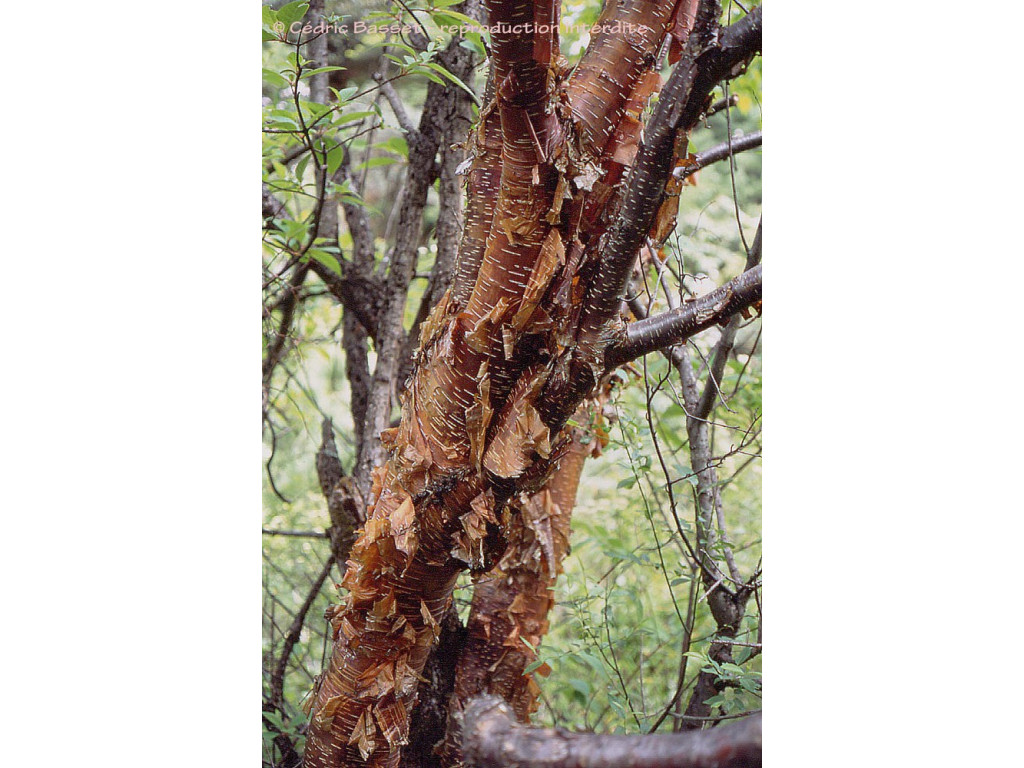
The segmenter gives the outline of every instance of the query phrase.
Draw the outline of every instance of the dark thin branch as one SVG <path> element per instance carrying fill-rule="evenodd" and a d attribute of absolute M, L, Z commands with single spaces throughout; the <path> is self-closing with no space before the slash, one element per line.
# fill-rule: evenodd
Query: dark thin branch
<path fill-rule="evenodd" d="M 278 488 L 273 477 L 272 464 L 276 454 L 277 445 L 276 430 L 273 423 L 269 417 L 268 402 L 269 404 L 269 390 L 264 388 L 263 420 L 270 431 L 271 443 L 271 449 L 270 454 L 265 463 L 265 467 L 268 480 L 270 486 L 275 495 L 282 501 L 287 504 L 292 504 L 291 500 L 284 496 Z"/>
<path fill-rule="evenodd" d="M 733 94 L 728 97 L 720 99 L 715 102 L 708 108 L 704 114 L 704 118 L 710 117 L 725 109 L 730 108 L 738 104 L 739 99 L 737 94 Z"/>
<path fill-rule="evenodd" d="M 714 405 L 716 398 L 721 397 L 720 386 L 725 366 L 732 351 L 736 333 L 742 320 L 739 315 L 734 315 L 729 321 L 712 353 L 709 369 L 709 375 L 694 417 L 701 419 L 707 419 Z M 760 263 L 761 255 L 761 226 L 760 221 L 754 242 L 748 255 L 746 267 L 748 270 Z"/>
<path fill-rule="evenodd" d="M 324 532 L 293 530 L 276 530 L 263 528 L 262 535 L 275 536 L 328 539 L 328 535 Z"/>
<path fill-rule="evenodd" d="M 651 352 L 679 343 L 701 331 L 726 320 L 762 299 L 761 266 L 757 265 L 714 291 L 676 309 L 626 325 L 625 338 L 620 343 L 611 345 L 605 352 L 605 367 L 611 369 Z"/>
<path fill-rule="evenodd" d="M 353 314 L 347 313 L 343 316 L 342 345 L 345 355 L 345 370 L 350 389 L 350 410 L 352 415 L 355 447 L 357 457 L 362 450 L 365 432 L 365 418 L 370 386 L 370 376 L 368 358 L 368 335 L 365 328 Z"/>
<path fill-rule="evenodd" d="M 283 296 L 278 303 L 281 313 L 280 320 L 273 339 L 268 348 L 262 369 L 264 390 L 268 389 L 273 372 L 283 356 L 285 343 L 289 335 L 298 303 L 297 299 L 299 291 L 309 271 L 309 263 L 299 265 L 293 272 Z"/>
<path fill-rule="evenodd" d="M 319 261 L 309 261 L 309 267 L 319 277 L 330 292 L 344 307 L 348 311 L 352 312 L 362 325 L 375 336 L 377 325 L 376 308 L 381 300 L 383 289 L 379 282 L 372 278 L 343 277 Z"/>
<path fill-rule="evenodd" d="M 755 768 L 762 765 L 761 714 L 711 730 L 672 734 L 611 735 L 571 733 L 562 729 L 532 728 L 516 723 L 510 707 L 496 696 L 480 696 L 469 703 L 464 714 L 463 749 L 466 764 L 472 768 L 503 768 L 512 765 L 528 768 L 625 768 L 633 766 L 648 768 Z"/>
<path fill-rule="evenodd" d="M 307 615 L 329 574 L 334 562 L 333 555 L 328 557 L 320 573 L 312 585 L 302 605 L 295 616 L 284 639 L 280 655 L 276 662 L 270 678 L 270 702 L 280 709 L 283 701 L 284 678 L 289 660 L 295 645 L 298 641 Z"/>
<path fill-rule="evenodd" d="M 718 22 L 699 17 L 707 13 L 702 3 L 697 24 L 687 44 L 687 51 L 677 64 L 663 90 L 645 133 L 645 139 L 627 181 L 628 191 L 621 207 L 619 223 L 611 232 L 601 255 L 602 266 L 588 295 L 588 304 L 585 313 L 591 326 L 605 322 L 616 314 L 638 253 L 645 240 L 661 200 L 661 196 L 671 172 L 675 141 L 679 131 L 688 131 L 699 119 L 712 89 L 722 80 L 738 73 L 761 48 L 761 9 L 757 8 L 741 20 L 720 32 L 718 45 L 704 47 L 710 34 L 699 27 Z"/>
<path fill-rule="evenodd" d="M 419 344 L 419 337 L 422 324 L 453 282 L 456 259 L 463 226 L 461 184 L 457 174 L 457 168 L 462 162 L 464 153 L 459 147 L 466 139 L 471 117 L 468 102 L 462 101 L 465 120 L 453 120 L 446 129 L 442 142 L 439 181 L 439 209 L 435 232 L 437 254 L 426 291 L 422 299 L 414 321 L 402 349 L 402 357 L 399 368 L 398 382 L 403 383 L 411 371 L 413 355 Z"/>
<path fill-rule="evenodd" d="M 343 259 L 338 259 L 344 274 L 339 274 L 323 263 L 312 259 L 301 265 L 303 272 L 311 271 L 318 276 L 330 292 L 347 310 L 355 315 L 364 328 L 369 329 L 372 337 L 376 334 L 378 308 L 382 300 L 384 289 L 380 282 L 373 277 L 369 267 L 362 268 L 368 262 L 372 264 L 372 236 L 362 206 L 343 201 L 343 207 L 353 240 L 352 264 Z M 276 213 L 275 218 L 283 218 L 285 207 L 264 185 L 263 196 L 263 206 L 265 218 L 269 210 Z M 276 303 L 276 309 L 286 310 L 290 295 L 295 296 L 299 286 L 289 285 L 282 292 L 282 297 Z M 300 258 L 292 256 L 277 279 L 298 262 Z M 335 244 L 337 240 L 336 221 L 328 221 Z M 265 290 L 274 281 L 269 281 L 264 286 Z"/>
<path fill-rule="evenodd" d="M 672 174 L 678 178 L 687 178 L 701 169 L 742 152 L 762 146 L 762 131 L 755 132 L 738 138 L 730 142 L 723 143 L 696 155 L 693 164 L 678 167 Z"/>
<path fill-rule="evenodd" d="M 316 455 L 316 463 L 319 485 L 327 503 L 331 526 L 328 532 L 335 562 L 344 564 L 354 541 L 357 527 L 365 520 L 364 504 L 358 500 L 353 480 L 346 476 L 338 454 L 334 438 L 333 424 L 331 418 L 325 418 L 322 423 L 322 440 Z"/>

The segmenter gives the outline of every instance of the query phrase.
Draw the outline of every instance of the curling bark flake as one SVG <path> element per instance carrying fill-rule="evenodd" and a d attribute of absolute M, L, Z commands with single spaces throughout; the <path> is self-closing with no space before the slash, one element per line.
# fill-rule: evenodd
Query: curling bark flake
<path fill-rule="evenodd" d="M 558 570 L 582 454 L 564 424 L 603 374 L 603 348 L 592 343 L 586 386 L 572 383 L 581 362 L 574 356 L 584 318 L 591 328 L 604 327 L 619 314 L 616 296 L 597 303 L 613 308 L 606 318 L 594 317 L 591 292 L 606 270 L 599 247 L 628 195 L 624 180 L 638 155 L 641 111 L 661 84 L 654 70 L 665 36 L 685 31 L 694 0 L 630 0 L 609 5 L 602 18 L 619 33 L 597 35 L 571 80 L 558 50 L 557 0 L 490 0 L 486 8 L 491 29 L 493 99 L 484 107 L 474 140 L 465 228 L 452 285 L 420 328 L 420 344 L 402 401 L 401 425 L 380 435 L 388 460 L 374 471 L 367 520 L 351 550 L 343 583 L 349 594 L 329 614 L 336 644 L 313 706 L 304 761 L 306 768 L 398 765 L 402 745 L 407 743 L 417 684 L 462 570 L 483 574 L 501 559 L 510 538 L 520 555 L 534 545 L 544 563 L 543 573 L 525 574 L 505 614 L 512 627 L 490 625 L 521 655 L 521 640 L 543 635 L 550 598 L 547 586 Z M 526 716 L 533 695 L 519 679 L 509 679 L 510 695 Z M 565 477 L 541 491 L 557 467 Z M 617 257 L 631 265 L 636 252 Z"/>
<path fill-rule="evenodd" d="M 463 708 L 474 695 L 494 694 L 509 702 L 517 719 L 526 724 L 537 707 L 540 690 L 533 677 L 542 670 L 525 673 L 549 627 L 548 616 L 555 603 L 553 588 L 569 548 L 570 522 L 580 478 L 587 457 L 598 454 L 608 441 L 600 409 L 607 398 L 604 392 L 598 399 L 582 404 L 575 414 L 576 425 L 569 431 L 571 442 L 556 470 L 541 489 L 509 501 L 514 510 L 508 534 L 508 547 L 498 565 L 475 583 L 466 636 L 457 664 L 453 695 L 450 700 L 448 733 L 440 750 L 442 766 L 462 766 L 460 721 Z"/>

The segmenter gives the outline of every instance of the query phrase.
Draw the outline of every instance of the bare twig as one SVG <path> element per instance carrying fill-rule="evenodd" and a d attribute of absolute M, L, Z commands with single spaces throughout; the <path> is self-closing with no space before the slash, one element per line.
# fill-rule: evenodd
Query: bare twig
<path fill-rule="evenodd" d="M 324 532 L 293 530 L 277 530 L 262 528 L 262 535 L 275 536 L 310 538 L 328 539 L 328 535 Z"/>
<path fill-rule="evenodd" d="M 693 163 L 679 167 L 672 172 L 676 178 L 685 178 L 710 165 L 733 156 L 741 152 L 762 146 L 762 134 L 760 130 L 750 134 L 721 144 L 696 155 Z"/>

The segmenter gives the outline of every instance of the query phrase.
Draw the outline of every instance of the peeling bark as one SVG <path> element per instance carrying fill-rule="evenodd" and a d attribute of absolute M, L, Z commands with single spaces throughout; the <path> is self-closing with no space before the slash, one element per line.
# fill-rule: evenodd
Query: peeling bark
<path fill-rule="evenodd" d="M 609 344 L 620 339 L 623 331 L 618 316 L 636 257 L 656 222 L 673 169 L 686 157 L 687 134 L 707 108 L 712 89 L 724 78 L 736 76 L 760 49 L 760 6 L 728 28 L 719 30 L 720 4 L 701 1 L 693 29 L 687 40 L 686 49 L 665 86 L 645 131 L 644 141 L 629 172 L 613 227 L 601 241 L 595 273 L 588 289 L 575 337 L 576 345 L 562 375 L 553 377 L 542 395 L 544 420 L 555 428 L 568 418 L 581 394 L 592 389 L 603 370 L 603 352 Z"/>
<path fill-rule="evenodd" d="M 435 158 L 448 128 L 459 119 L 465 97 L 461 90 L 431 83 L 428 89 L 418 129 L 406 137 L 409 148 L 409 157 L 404 200 L 399 212 L 393 247 L 389 253 L 389 267 L 385 293 L 379 316 L 379 331 L 376 337 L 377 359 L 366 409 L 366 430 L 355 473 L 362 492 L 368 491 L 370 470 L 383 462 L 385 456 L 379 437 L 390 421 L 396 381 L 403 362 L 400 353 L 404 339 L 403 320 L 409 285 L 414 272 L 422 213 L 435 172 Z M 441 64 L 463 81 L 470 80 L 474 54 L 458 45 L 458 39 L 453 39 L 440 57 Z M 476 14 L 477 0 L 467 0 L 459 9 L 471 15 Z"/>
<path fill-rule="evenodd" d="M 335 647 L 314 704 L 305 757 L 306 767 L 398 766 L 402 747 L 412 739 L 409 719 L 427 660 L 451 608 L 455 579 L 464 569 L 483 574 L 502 558 L 511 537 L 517 554 L 505 574 L 525 565 L 521 554 L 535 555 L 508 607 L 479 612 L 491 618 L 491 632 L 510 641 L 508 663 L 522 669 L 522 638 L 542 637 L 550 604 L 549 582 L 557 573 L 558 549 L 568 544 L 558 514 L 570 509 L 576 481 L 543 489 L 556 467 L 582 460 L 562 426 L 604 373 L 604 348 L 611 337 L 593 330 L 605 327 L 609 318 L 594 315 L 590 307 L 617 309 L 616 297 L 595 298 L 594 287 L 615 284 L 595 258 L 614 215 L 646 216 L 648 203 L 665 187 L 662 175 L 636 184 L 648 192 L 634 204 L 621 182 L 634 160 L 640 110 L 661 81 L 644 74 L 655 62 L 646 52 L 676 26 L 675 3 L 642 3 L 656 35 L 626 42 L 641 49 L 626 68 L 633 80 L 627 96 L 601 108 L 601 123 L 626 128 L 600 144 L 606 128 L 590 132 L 574 112 L 566 68 L 558 55 L 558 4 L 552 0 L 488 0 L 488 24 L 501 27 L 492 34 L 494 98 L 483 111 L 469 184 L 471 197 L 453 286 L 419 326 L 419 344 L 397 428 L 386 429 L 400 318 L 411 261 L 405 219 L 400 218 L 391 275 L 381 315 L 378 361 L 367 409 L 367 433 L 359 468 L 378 465 L 367 478 L 368 518 L 351 550 L 343 583 L 349 594 L 330 614 Z M 688 114 L 689 96 L 704 75 L 692 47 L 683 85 L 663 95 L 658 107 L 674 116 Z M 496 679 L 526 716 L 533 696 L 521 672 Z M 431 152 L 423 136 L 410 141 L 410 207 L 421 196 L 413 172 Z M 663 163 L 665 135 L 673 139 L 680 122 L 673 116 L 652 142 L 652 167 Z M 582 358 L 573 350 L 582 338 L 589 344 Z M 592 88 L 580 80 L 576 95 Z M 608 269 L 620 269 L 625 253 Z M 714 46 L 704 40 L 701 57 Z"/>
<path fill-rule="evenodd" d="M 524 674 L 527 667 L 535 658 L 534 651 L 548 631 L 548 615 L 555 604 L 553 590 L 569 547 L 570 523 L 581 473 L 587 456 L 596 455 L 608 440 L 598 418 L 603 397 L 596 403 L 587 403 L 577 411 L 576 421 L 584 426 L 571 430 L 572 442 L 546 484 L 536 492 L 517 500 L 511 521 L 506 552 L 496 568 L 475 584 L 466 640 L 461 649 L 453 695 L 450 704 L 448 733 L 442 752 L 444 766 L 462 765 L 459 724 L 464 705 L 474 696 L 485 693 L 497 695 L 511 704 L 517 720 L 526 723 L 538 705 L 539 690 L 532 674 Z"/>

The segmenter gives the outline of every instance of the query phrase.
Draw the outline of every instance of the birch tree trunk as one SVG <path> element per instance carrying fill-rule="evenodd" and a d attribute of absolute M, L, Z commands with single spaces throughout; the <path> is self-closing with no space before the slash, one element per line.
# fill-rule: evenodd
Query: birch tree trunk
<path fill-rule="evenodd" d="M 350 552 L 343 584 L 349 594 L 330 616 L 335 645 L 313 706 L 304 761 L 308 768 L 398 765 L 424 667 L 452 601 L 456 577 L 465 570 L 482 575 L 500 561 L 510 542 L 536 541 L 546 561 L 541 579 L 524 580 L 505 613 L 533 618 L 502 628 L 517 653 L 523 637 L 539 639 L 546 627 L 547 582 L 556 573 L 566 531 L 551 512 L 571 509 L 583 454 L 565 422 L 604 377 L 606 351 L 625 338 L 620 312 L 624 287 L 640 247 L 655 230 L 671 171 L 686 153 L 686 132 L 699 118 L 716 83 L 740 70 L 760 46 L 760 10 L 720 33 L 718 3 L 689 0 L 626 0 L 606 5 L 599 32 L 571 76 L 558 48 L 559 9 L 556 0 L 487 0 L 486 12 L 491 31 L 492 92 L 470 146 L 474 153 L 464 231 L 452 283 L 421 327 L 410 379 L 401 396 L 401 424 L 380 434 L 386 461 L 373 470 L 366 522 Z M 640 143 L 641 113 L 660 85 L 658 52 L 668 39 L 679 60 Z M 526 715 L 532 705 L 520 675 L 507 686 L 518 714 Z M 484 589 L 480 616 L 495 616 Z M 386 423 L 386 411 L 377 408 L 375 422 Z"/>

